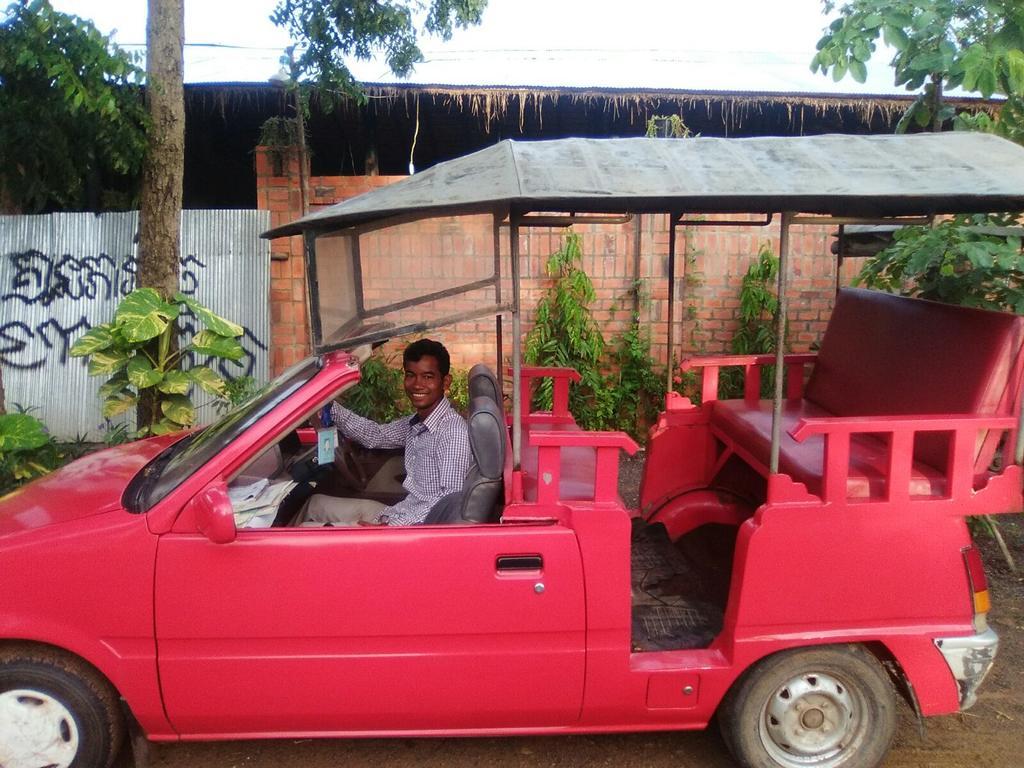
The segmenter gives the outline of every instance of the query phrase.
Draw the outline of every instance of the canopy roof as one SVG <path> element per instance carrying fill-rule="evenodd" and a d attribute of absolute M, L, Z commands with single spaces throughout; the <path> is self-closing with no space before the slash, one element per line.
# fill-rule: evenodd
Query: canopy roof
<path fill-rule="evenodd" d="M 988 134 L 955 132 L 907 135 L 660 139 L 563 139 L 547 141 L 503 141 L 484 150 L 440 164 L 394 184 L 323 209 L 265 233 L 265 238 L 292 235 L 309 230 L 328 231 L 402 215 L 418 218 L 495 210 L 619 213 L 633 212 L 738 213 L 796 212 L 871 217 L 1024 210 L 1024 147 Z"/>

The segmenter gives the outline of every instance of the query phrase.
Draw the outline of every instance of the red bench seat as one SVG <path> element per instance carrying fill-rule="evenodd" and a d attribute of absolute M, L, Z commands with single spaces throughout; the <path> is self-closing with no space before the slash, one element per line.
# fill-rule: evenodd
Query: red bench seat
<path fill-rule="evenodd" d="M 716 402 L 712 424 L 713 433 L 733 444 L 745 460 L 766 475 L 769 467 L 772 419 L 772 401 L 761 401 L 751 404 L 738 399 Z M 807 400 L 787 401 L 783 406 L 782 441 L 780 448 L 779 471 L 804 484 L 811 493 L 822 495 L 824 437 L 819 435 L 810 436 L 802 442 L 795 441 L 789 434 L 804 418 L 834 416 Z M 846 497 L 853 499 L 880 498 L 885 495 L 889 456 L 888 442 L 862 433 L 851 437 Z M 941 496 L 946 493 L 945 473 L 918 460 L 912 463 L 909 492 L 911 496 Z"/>
<path fill-rule="evenodd" d="M 804 419 L 850 417 L 844 431 L 859 418 L 873 419 L 871 429 L 853 430 L 849 438 L 846 498 L 885 498 L 893 490 L 886 487 L 894 462 L 889 441 L 899 442 L 913 458 L 899 476 L 910 487 L 899 490 L 900 495 L 943 497 L 949 492 L 953 447 L 952 433 L 958 417 L 1006 417 L 1016 415 L 1021 376 L 1021 348 L 1024 337 L 1024 318 L 1010 314 L 971 309 L 859 289 L 841 290 L 802 398 L 791 398 L 784 403 L 779 469 L 820 496 L 825 484 L 825 436 L 815 433 L 798 442 L 792 435 Z M 768 475 L 772 414 L 772 401 L 747 399 L 707 402 L 712 433 L 762 474 Z M 983 484 L 1004 430 L 978 425 L 955 451 L 971 463 L 975 488 Z M 929 424 L 903 428 L 895 417 L 931 417 Z"/>

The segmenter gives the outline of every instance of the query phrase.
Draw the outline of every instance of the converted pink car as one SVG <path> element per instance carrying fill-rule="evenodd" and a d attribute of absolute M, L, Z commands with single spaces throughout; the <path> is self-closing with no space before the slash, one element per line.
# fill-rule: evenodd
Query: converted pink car
<path fill-rule="evenodd" d="M 460 498 L 424 525 L 386 528 L 295 527 L 295 513 L 311 493 L 399 499 L 401 456 L 350 448 L 344 467 L 320 466 L 303 428 L 312 415 L 359 380 L 360 345 L 466 316 L 379 330 L 362 321 L 384 314 L 364 307 L 358 245 L 394 213 L 411 218 L 492 210 L 497 234 L 507 221 L 512 283 L 517 283 L 519 228 L 579 221 L 579 213 L 783 212 L 780 297 L 786 297 L 786 241 L 797 210 L 824 221 L 843 212 L 877 217 L 992 209 L 1024 210 L 1024 150 L 988 136 L 954 136 L 509 143 L 445 164 L 273 232 L 307 235 L 316 355 L 286 372 L 245 405 L 205 429 L 123 445 L 88 456 L 0 500 L 0 766 L 108 766 L 130 725 L 154 741 L 273 737 L 496 735 L 699 729 L 716 717 L 739 764 L 761 768 L 868 768 L 881 762 L 895 733 L 898 694 L 922 717 L 970 707 L 995 655 L 984 572 L 964 517 L 1021 509 L 1020 401 L 1024 318 L 859 290 L 841 289 L 818 353 L 693 359 L 682 365 L 703 375 L 699 405 L 671 392 L 649 437 L 639 509 L 624 506 L 617 488 L 619 452 L 638 448 L 623 432 L 583 432 L 567 409 L 572 370 L 521 365 L 518 297 L 485 311 L 512 317 L 511 388 L 482 364 L 471 370 L 468 418 L 474 460 Z M 718 370 L 729 364 L 748 370 L 744 398 L 718 399 Z M 553 409 L 530 411 L 531 385 L 552 380 Z M 775 364 L 776 398 L 760 400 L 760 369 Z M 325 311 L 320 298 L 347 296 L 350 316 Z M 729 178 L 729 165 L 764 169 L 764 177 Z M 918 174 L 931 180 L 923 193 L 907 194 Z"/>

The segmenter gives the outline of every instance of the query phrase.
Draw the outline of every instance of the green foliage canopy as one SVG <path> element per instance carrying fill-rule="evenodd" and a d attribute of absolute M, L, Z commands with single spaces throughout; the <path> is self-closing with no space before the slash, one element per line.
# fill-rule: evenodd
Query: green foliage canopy
<path fill-rule="evenodd" d="M 534 326 L 526 336 L 524 358 L 527 364 L 544 367 L 574 368 L 580 375 L 582 380 L 570 386 L 569 407 L 583 429 L 603 429 L 610 421 L 615 410 L 614 394 L 606 385 L 603 369 L 606 343 L 599 325 L 591 313 L 590 306 L 596 298 L 595 289 L 587 273 L 581 268 L 582 254 L 582 236 L 570 231 L 565 237 L 562 247 L 549 257 L 546 268 L 553 282 L 537 306 Z M 552 381 L 547 378 L 541 380 L 534 396 L 534 408 L 550 410 L 552 402 Z"/>
<path fill-rule="evenodd" d="M 856 280 L 869 287 L 942 302 L 1024 314 L 1024 256 L 1021 249 L 1021 238 L 1016 235 L 1007 236 L 991 224 L 1012 224 L 1012 218 L 996 219 L 982 215 L 957 217 L 940 222 L 933 227 L 907 227 L 895 231 L 892 245 L 867 262 Z"/>
<path fill-rule="evenodd" d="M 780 260 L 773 254 L 769 245 L 765 243 L 760 247 L 756 260 L 752 262 L 742 280 L 739 296 L 740 303 L 737 330 L 731 342 L 732 353 L 740 355 L 753 355 L 773 353 L 776 349 L 776 330 L 779 319 L 779 303 L 776 291 L 776 282 Z M 743 396 L 746 375 L 741 367 L 725 367 L 721 372 L 719 395 L 721 399 L 731 399 Z M 772 398 L 774 390 L 774 365 L 765 365 L 761 371 L 761 398 Z"/>
<path fill-rule="evenodd" d="M 137 177 L 146 146 L 145 113 L 140 87 L 143 74 L 130 57 L 85 19 L 53 11 L 48 0 L 11 3 L 0 20 L 0 153 L 0 182 L 8 201 L 29 214 L 54 206 L 68 209 L 124 207 L 112 190 L 125 189 Z"/>
<path fill-rule="evenodd" d="M 383 0 L 379 2 L 360 0 L 280 0 L 270 19 L 285 29 L 298 44 L 298 55 L 292 66 L 292 79 L 312 79 L 328 105 L 333 102 L 332 95 L 362 96 L 362 92 L 343 59 L 351 55 L 361 60 L 368 60 L 378 51 L 382 53 L 389 68 L 398 76 L 407 76 L 423 57 L 417 41 L 421 31 L 449 40 L 454 27 L 464 28 L 479 23 L 487 0 L 430 0 L 426 3 L 409 0 Z M 427 12 L 423 21 L 417 20 L 417 13 L 425 8 Z"/>
<path fill-rule="evenodd" d="M 942 103 L 942 90 L 959 87 L 987 98 L 997 95 L 1008 97 L 997 123 L 977 126 L 1011 135 L 1024 127 L 1024 8 L 1020 0 L 851 0 L 842 3 L 822 0 L 826 14 L 838 10 L 839 14 L 819 41 L 810 69 L 830 74 L 836 82 L 848 74 L 860 83 L 866 81 L 866 63 L 875 52 L 879 38 L 896 51 L 891 61 L 896 83 L 911 91 L 924 89 L 905 115 L 898 130 L 904 130 L 911 124 L 936 127 L 954 116 L 952 108 Z"/>
<path fill-rule="evenodd" d="M 537 306 L 535 324 L 526 336 L 524 358 L 529 365 L 575 369 L 580 375 L 580 381 L 569 386 L 569 407 L 579 425 L 588 430 L 622 429 L 640 440 L 645 439 L 646 428 L 656 416 L 658 404 L 664 390 L 663 377 L 651 355 L 649 332 L 641 326 L 639 313 L 633 311 L 626 331 L 607 343 L 591 310 L 596 294 L 592 281 L 582 267 L 582 236 L 570 231 L 565 236 L 561 248 L 549 256 L 546 269 L 553 282 Z M 533 397 L 534 409 L 547 410 L 552 406 L 552 380 L 544 377 L 539 383 Z M 642 283 L 636 282 L 630 292 L 640 307 L 645 301 Z"/>
<path fill-rule="evenodd" d="M 346 407 L 358 414 L 382 423 L 386 423 L 412 412 L 411 406 L 404 394 L 403 383 L 403 371 L 398 360 L 398 366 L 392 367 L 389 359 L 380 354 L 375 354 L 360 365 L 360 382 L 344 394 L 342 401 Z"/>

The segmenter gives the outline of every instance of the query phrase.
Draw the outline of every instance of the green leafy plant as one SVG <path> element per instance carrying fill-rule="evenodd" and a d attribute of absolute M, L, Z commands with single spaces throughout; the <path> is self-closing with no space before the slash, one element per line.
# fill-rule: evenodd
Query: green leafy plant
<path fill-rule="evenodd" d="M 363 363 L 360 367 L 361 380 L 357 385 L 345 393 L 342 400 L 345 406 L 360 415 L 381 423 L 386 423 L 412 411 L 403 390 L 403 372 L 401 368 L 391 366 L 389 359 L 376 353 Z"/>
<path fill-rule="evenodd" d="M 131 441 L 132 437 L 131 433 L 127 425 L 121 422 L 116 423 L 109 420 L 105 420 L 102 441 L 107 447 L 119 445 Z"/>
<path fill-rule="evenodd" d="M 299 127 L 297 118 L 271 117 L 264 121 L 259 131 L 258 145 L 281 150 L 297 146 L 299 142 Z"/>
<path fill-rule="evenodd" d="M 767 244 L 762 244 L 756 259 L 751 265 L 743 278 L 740 291 L 739 325 L 731 343 L 732 353 L 744 355 L 764 354 L 776 352 L 776 327 L 779 310 L 778 296 L 775 292 L 775 283 L 778 273 L 779 261 Z M 741 397 L 744 387 L 744 375 L 742 369 L 730 367 L 722 370 L 720 382 L 720 393 L 723 398 Z M 774 366 L 764 366 L 761 372 L 761 397 L 772 397 L 774 383 Z"/>
<path fill-rule="evenodd" d="M 857 278 L 857 282 L 868 287 L 954 304 L 1024 313 L 1024 257 L 1021 253 L 1022 242 L 1020 236 L 1000 234 L 993 226 L 1012 223 L 1007 217 L 958 216 L 929 227 L 906 227 L 895 231 L 891 245 L 866 263 Z"/>
<path fill-rule="evenodd" d="M 693 134 L 679 115 L 655 115 L 648 120 L 646 127 L 646 132 L 645 136 L 648 138 L 690 138 Z"/>
<path fill-rule="evenodd" d="M 642 325 L 639 309 L 647 305 L 648 299 L 642 281 L 636 280 L 629 291 L 638 310 L 631 312 L 629 325 L 625 331 L 614 338 L 609 358 L 610 372 L 606 378 L 606 384 L 614 398 L 612 427 L 626 432 L 640 442 L 645 441 L 648 429 L 656 418 L 661 406 L 665 389 L 664 369 L 656 363 L 651 353 L 650 331 Z"/>
<path fill-rule="evenodd" d="M 553 278 L 553 283 L 538 304 L 534 326 L 526 336 L 524 360 L 530 365 L 574 368 L 580 373 L 581 381 L 570 386 L 569 406 L 577 421 L 585 429 L 605 429 L 614 417 L 615 398 L 607 386 L 602 370 L 606 348 L 604 337 L 589 308 L 596 296 L 592 282 L 580 265 L 582 257 L 580 234 L 571 232 L 566 235 L 561 248 L 550 255 L 546 266 L 548 275 Z M 550 379 L 543 379 L 534 394 L 534 408 L 550 409 L 552 401 L 552 385 Z"/>
<path fill-rule="evenodd" d="M 71 346 L 71 357 L 89 357 L 88 372 L 92 376 L 105 375 L 110 376 L 100 390 L 103 418 L 110 419 L 142 404 L 144 413 L 152 414 L 150 422 L 139 424 L 138 436 L 167 434 L 187 427 L 195 423 L 196 411 L 189 394 L 194 385 L 219 399 L 226 396 L 226 382 L 208 366 L 198 366 L 186 371 L 179 369 L 182 358 L 189 354 L 237 361 L 244 354 L 238 338 L 244 332 L 240 326 L 217 315 L 197 301 L 180 293 L 175 294 L 173 302 L 164 301 L 153 288 L 139 288 L 127 295 L 117 307 L 113 321 L 92 328 Z M 176 319 L 186 309 L 207 327 L 194 335 L 187 345 L 175 349 Z"/>
<path fill-rule="evenodd" d="M 64 458 L 58 446 L 40 419 L 26 412 L 0 414 L 0 495 L 8 493 L 26 482 L 49 473 L 61 465 Z"/>
<path fill-rule="evenodd" d="M 451 384 L 447 395 L 452 404 L 455 409 L 465 416 L 468 414 L 469 404 L 468 369 L 451 368 Z"/>
<path fill-rule="evenodd" d="M 260 387 L 254 377 L 246 375 L 238 377 L 229 377 L 224 380 L 224 388 L 223 397 L 215 401 L 214 408 L 218 413 L 222 414 L 246 402 L 258 392 Z"/>
<path fill-rule="evenodd" d="M 763 244 L 758 252 L 757 259 L 748 269 L 741 282 L 739 326 L 731 344 L 733 352 L 737 354 L 760 354 L 774 352 L 776 347 L 775 329 L 779 308 L 778 298 L 775 292 L 775 282 L 778 275 L 779 261 L 767 244 Z"/>
<path fill-rule="evenodd" d="M 303 138 L 307 141 L 300 141 L 300 127 L 300 122 L 297 118 L 277 117 L 270 117 L 261 126 L 257 145 L 269 149 L 274 167 L 274 175 L 280 175 L 284 173 L 284 167 L 288 154 L 301 145 L 307 157 L 311 154 L 308 141 L 308 133 Z M 303 122 L 301 130 L 305 131 L 305 126 Z"/>

